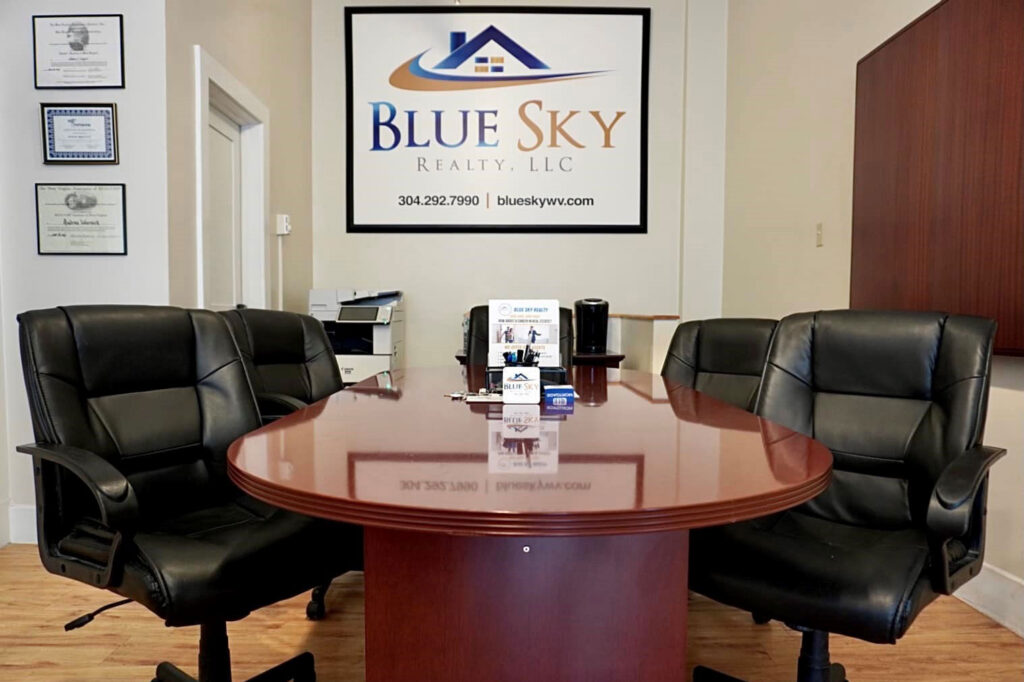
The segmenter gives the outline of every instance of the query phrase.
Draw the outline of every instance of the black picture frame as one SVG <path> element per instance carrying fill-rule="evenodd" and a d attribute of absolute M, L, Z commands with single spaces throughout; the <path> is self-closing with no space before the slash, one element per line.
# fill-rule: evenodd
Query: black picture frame
<path fill-rule="evenodd" d="M 36 225 L 37 243 L 37 255 L 44 256 L 109 256 L 114 255 L 119 256 L 128 254 L 126 187 L 125 183 L 103 183 L 99 182 L 87 183 L 66 183 L 60 182 L 50 183 L 36 182 L 35 187 Z M 43 251 L 42 242 L 40 211 L 40 187 L 63 187 L 68 188 L 95 187 L 119 187 L 121 203 L 121 221 L 122 251 L 57 251 L 51 250 Z"/>
<path fill-rule="evenodd" d="M 125 89 L 124 22 L 123 14 L 91 13 L 76 13 L 74 14 L 46 14 L 32 15 L 33 55 L 34 87 L 38 90 L 86 89 Z M 116 18 L 118 22 L 118 32 L 119 48 L 118 53 L 119 65 L 116 71 L 119 75 L 120 82 L 116 84 L 85 85 L 73 84 L 39 85 L 39 78 L 37 21 L 41 19 L 73 19 L 75 18 Z"/>
<path fill-rule="evenodd" d="M 520 233 L 564 234 L 646 234 L 648 230 L 648 134 L 650 39 L 650 7 L 608 7 L 454 6 L 346 6 L 344 12 L 346 124 L 346 233 L 470 233 L 497 234 Z M 455 13 L 518 14 L 570 14 L 634 15 L 642 17 L 642 44 L 640 102 L 641 114 L 639 152 L 640 180 L 637 224 L 617 225 L 569 224 L 553 225 L 528 225 L 524 224 L 494 225 L 425 224 L 420 226 L 377 224 L 356 224 L 354 218 L 355 204 L 354 182 L 353 77 L 352 17 L 358 14 L 400 14 L 404 13 L 425 14 Z"/>
<path fill-rule="evenodd" d="M 79 103 L 40 103 L 43 153 L 43 163 L 49 165 L 53 164 L 66 165 L 119 165 L 117 114 L 116 103 Z M 51 119 L 48 115 L 49 110 L 60 110 L 109 110 L 110 133 L 110 155 L 101 157 L 61 158 L 52 156 L 51 153 L 61 153 L 52 149 L 52 140 Z M 90 154 L 85 151 L 80 154 Z"/>

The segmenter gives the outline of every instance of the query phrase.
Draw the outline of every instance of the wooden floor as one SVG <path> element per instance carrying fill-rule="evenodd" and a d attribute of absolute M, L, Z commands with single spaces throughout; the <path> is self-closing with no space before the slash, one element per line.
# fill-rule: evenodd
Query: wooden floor
<path fill-rule="evenodd" d="M 105 593 L 76 582 L 47 574 L 41 567 L 34 546 L 16 545 L 0 549 L 0 681 L 149 681 L 156 662 L 167 659 L 194 674 L 198 639 L 198 628 L 169 629 L 142 607 L 132 604 L 104 613 L 83 629 L 65 633 L 62 624 L 113 599 Z M 1024 641 L 956 599 L 942 598 L 924 612 L 897 646 L 873 645 L 842 637 L 832 637 L 833 659 L 845 663 L 851 682 L 1024 681 Z M 228 626 L 236 680 L 243 680 L 303 650 L 311 650 L 317 658 L 318 677 L 322 682 L 363 680 L 363 575 L 351 574 L 336 580 L 328 597 L 328 618 L 316 623 L 305 620 L 306 595 L 269 607 Z M 689 634 L 689 664 L 704 664 L 750 681 L 793 680 L 800 636 L 777 623 L 755 626 L 747 614 L 696 596 L 692 597 Z"/>

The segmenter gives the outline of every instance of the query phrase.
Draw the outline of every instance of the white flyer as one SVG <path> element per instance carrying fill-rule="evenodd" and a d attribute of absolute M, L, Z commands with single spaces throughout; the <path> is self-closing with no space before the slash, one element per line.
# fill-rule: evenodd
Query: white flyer
<path fill-rule="evenodd" d="M 524 350 L 528 346 L 540 355 L 540 366 L 555 367 L 563 365 L 559 354 L 559 302 L 555 300 L 544 300 L 490 299 L 489 304 L 488 335 L 489 339 L 488 366 L 504 366 L 504 353 Z"/>

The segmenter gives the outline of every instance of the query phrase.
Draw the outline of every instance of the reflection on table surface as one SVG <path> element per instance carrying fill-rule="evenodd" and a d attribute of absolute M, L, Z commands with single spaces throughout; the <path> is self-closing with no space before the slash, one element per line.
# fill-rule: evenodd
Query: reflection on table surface
<path fill-rule="evenodd" d="M 482 387 L 483 367 L 411 369 L 372 378 L 237 440 L 228 454 L 235 470 L 255 482 L 295 494 L 359 504 L 490 513 L 560 513 L 671 509 L 776 494 L 827 478 L 832 459 L 826 448 L 817 442 L 714 399 L 648 373 L 592 367 L 573 373 L 574 386 L 580 395 L 571 414 L 550 413 L 541 406 L 524 411 L 499 404 L 470 405 L 444 397 L 449 392 Z"/>

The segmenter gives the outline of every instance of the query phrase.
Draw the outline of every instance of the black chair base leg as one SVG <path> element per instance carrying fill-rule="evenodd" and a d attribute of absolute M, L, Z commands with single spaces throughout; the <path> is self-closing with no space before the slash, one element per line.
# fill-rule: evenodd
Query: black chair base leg
<path fill-rule="evenodd" d="M 309 652 L 304 652 L 252 678 L 247 682 L 315 682 L 316 678 L 313 655 Z"/>
<path fill-rule="evenodd" d="M 744 682 L 743 680 L 704 666 L 696 666 L 693 671 L 692 682 Z M 835 663 L 829 665 L 827 676 L 822 679 L 828 682 L 846 682 L 845 669 L 841 664 Z"/>
<path fill-rule="evenodd" d="M 303 653 L 251 678 L 246 682 L 316 682 L 314 658 L 310 652 Z M 208 682 L 205 680 L 198 680 L 182 671 L 171 663 L 163 662 L 157 668 L 157 672 L 153 682 Z M 219 680 L 213 680 L 209 682 L 223 682 Z"/>
<path fill-rule="evenodd" d="M 326 606 L 325 602 L 327 592 L 330 586 L 329 582 L 312 589 L 311 601 L 307 604 L 306 613 L 307 619 L 314 621 L 322 620 L 326 614 Z"/>
<path fill-rule="evenodd" d="M 231 682 L 230 657 L 225 622 L 201 624 L 199 660 L 199 676 L 197 680 L 169 662 L 162 662 L 157 667 L 154 682 Z M 247 682 L 315 682 L 316 678 L 314 656 L 309 652 L 304 652 L 252 678 Z"/>
<path fill-rule="evenodd" d="M 169 662 L 162 662 L 157 666 L 156 675 L 152 682 L 196 682 L 195 678 L 185 673 Z"/>
<path fill-rule="evenodd" d="M 738 678 L 733 677 L 710 668 L 703 666 L 695 666 L 692 678 L 693 682 L 744 682 Z"/>
<path fill-rule="evenodd" d="M 246 682 L 316 682 L 316 676 L 313 655 L 308 651 L 303 653 L 251 678 Z M 157 668 L 157 674 L 152 682 L 206 682 L 195 678 L 185 673 L 171 663 L 163 662 Z"/>

